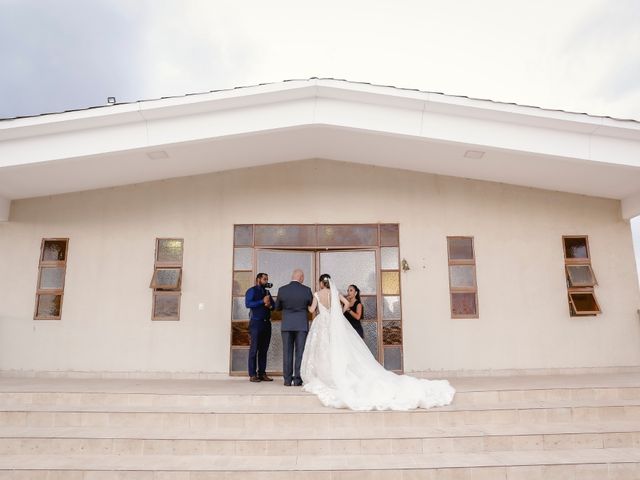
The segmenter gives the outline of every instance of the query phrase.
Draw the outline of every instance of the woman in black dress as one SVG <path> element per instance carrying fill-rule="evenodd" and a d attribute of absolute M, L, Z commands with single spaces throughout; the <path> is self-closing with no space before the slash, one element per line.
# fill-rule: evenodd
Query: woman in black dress
<path fill-rule="evenodd" d="M 346 297 L 349 302 L 349 306 L 344 308 L 344 316 L 349 322 L 359 335 L 360 337 L 364 339 L 364 333 L 361 321 L 364 312 L 362 303 L 360 297 L 360 289 L 355 285 L 349 285 Z"/>

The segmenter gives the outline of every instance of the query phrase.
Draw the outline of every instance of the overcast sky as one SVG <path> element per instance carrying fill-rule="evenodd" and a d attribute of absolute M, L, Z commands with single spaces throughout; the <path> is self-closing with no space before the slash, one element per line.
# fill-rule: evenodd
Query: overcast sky
<path fill-rule="evenodd" d="M 297 78 L 332 77 L 582 112 L 640 120 L 640 0 L 466 0 L 324 1 L 87 0 L 0 0 L 0 118 L 103 105 L 109 95 L 122 102 Z M 640 221 L 635 221 L 636 251 L 640 258 Z"/>

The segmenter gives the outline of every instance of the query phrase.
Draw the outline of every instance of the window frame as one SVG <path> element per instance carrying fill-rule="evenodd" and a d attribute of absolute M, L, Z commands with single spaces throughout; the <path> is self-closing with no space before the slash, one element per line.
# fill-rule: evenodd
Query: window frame
<path fill-rule="evenodd" d="M 154 264 L 154 268 L 150 284 L 152 291 L 151 321 L 180 321 L 181 300 L 183 276 L 184 246 L 184 238 L 172 237 L 157 237 L 155 241 Z M 173 296 L 177 297 L 177 316 L 167 317 L 158 317 L 156 314 L 156 296 Z M 179 241 L 181 244 L 181 261 L 159 261 L 160 245 L 161 241 L 173 241 Z M 158 270 L 175 269 L 179 270 L 178 284 L 175 288 L 159 287 L 154 283 Z"/>
<path fill-rule="evenodd" d="M 591 252 L 588 235 L 562 235 L 562 244 L 564 263 L 564 273 L 567 290 L 567 298 L 570 316 L 575 317 L 596 316 L 602 313 L 602 310 L 596 296 L 594 287 L 598 284 L 596 275 L 591 263 Z M 573 285 L 569 273 L 569 267 L 574 267 L 577 266 L 588 266 L 594 281 L 593 285 Z M 583 258 L 567 258 L 566 239 L 584 239 L 587 257 Z M 573 294 L 591 294 L 598 310 L 590 311 L 578 312 L 572 297 Z"/>
<path fill-rule="evenodd" d="M 67 266 L 69 249 L 69 238 L 53 237 L 50 238 L 44 237 L 41 241 L 36 284 L 35 302 L 33 320 L 61 320 L 64 300 L 64 292 L 66 281 Z M 63 268 L 62 287 L 57 289 L 41 289 L 42 271 L 45 268 Z M 49 295 L 60 296 L 59 315 L 38 315 L 40 297 L 43 295 Z M 64 255 L 64 260 L 43 260 L 46 242 L 64 242 L 65 246 Z"/>
<path fill-rule="evenodd" d="M 452 319 L 479 319 L 479 304 L 477 278 L 476 256 L 475 249 L 475 238 L 472 236 L 463 236 L 457 235 L 455 236 L 447 236 L 447 267 L 449 287 L 450 315 Z M 455 287 L 452 285 L 451 270 L 450 266 L 456 266 L 459 265 L 473 266 L 473 287 Z M 475 314 L 454 314 L 453 293 L 473 293 L 475 296 Z M 453 239 L 471 239 L 471 248 L 472 258 L 468 259 L 451 259 L 451 248 L 450 241 Z"/>

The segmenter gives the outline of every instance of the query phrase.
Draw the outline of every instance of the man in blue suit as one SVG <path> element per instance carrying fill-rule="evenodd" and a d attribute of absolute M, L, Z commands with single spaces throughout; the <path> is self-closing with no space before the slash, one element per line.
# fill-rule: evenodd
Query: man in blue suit
<path fill-rule="evenodd" d="M 270 343 L 272 328 L 270 318 L 271 312 L 274 308 L 274 301 L 267 289 L 268 283 L 268 275 L 265 273 L 259 273 L 256 277 L 256 284 L 247 290 L 245 297 L 245 306 L 250 309 L 250 321 L 249 325 L 250 339 L 250 346 L 248 362 L 248 371 L 251 382 L 270 381 L 274 380 L 266 375 L 267 354 Z"/>
<path fill-rule="evenodd" d="M 276 310 L 282 310 L 283 314 L 281 326 L 283 345 L 283 368 L 284 386 L 292 386 L 302 386 L 300 371 L 306 339 L 309 327 L 308 322 L 308 307 L 312 304 L 313 296 L 311 289 L 303 284 L 304 280 L 304 273 L 297 268 L 292 274 L 292 280 L 289 284 L 279 288 L 277 295 Z M 295 354 L 295 372 L 294 369 L 294 352 Z"/>

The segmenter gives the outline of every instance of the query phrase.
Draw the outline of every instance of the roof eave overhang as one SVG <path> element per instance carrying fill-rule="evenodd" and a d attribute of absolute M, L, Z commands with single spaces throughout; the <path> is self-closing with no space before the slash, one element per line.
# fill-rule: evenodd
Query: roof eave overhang
<path fill-rule="evenodd" d="M 473 146 L 483 149 L 517 152 L 535 157 L 564 158 L 584 165 L 597 164 L 640 171 L 640 123 L 585 115 L 424 92 L 329 80 L 314 79 L 270 84 L 212 93 L 142 102 L 0 122 L 0 188 L 2 170 L 142 150 L 156 150 L 167 146 L 233 138 L 301 128 L 313 131 L 328 128 L 386 136 Z M 639 191 L 620 197 L 624 218 L 640 214 L 640 184 Z M 305 154 L 310 158 L 325 156 L 317 144 L 311 144 Z M 14 194 L 0 203 L 0 219 L 8 200 L 21 197 Z"/>

